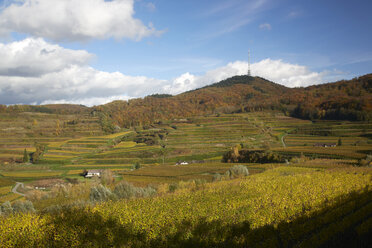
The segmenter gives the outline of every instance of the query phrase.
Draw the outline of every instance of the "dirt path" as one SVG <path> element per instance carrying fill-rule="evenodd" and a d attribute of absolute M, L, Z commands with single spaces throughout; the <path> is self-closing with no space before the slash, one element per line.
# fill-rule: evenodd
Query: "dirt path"
<path fill-rule="evenodd" d="M 287 133 L 281 137 L 281 141 L 283 145 L 283 147 L 286 147 L 286 145 L 284 141 L 284 137 L 288 135 L 288 133 Z"/>
<path fill-rule="evenodd" d="M 21 193 L 17 191 L 17 190 L 20 185 L 23 189 L 24 188 L 24 184 L 20 182 L 16 182 L 16 184 L 12 190 L 13 193 L 18 194 L 20 195 L 25 196 L 25 194 Z"/>

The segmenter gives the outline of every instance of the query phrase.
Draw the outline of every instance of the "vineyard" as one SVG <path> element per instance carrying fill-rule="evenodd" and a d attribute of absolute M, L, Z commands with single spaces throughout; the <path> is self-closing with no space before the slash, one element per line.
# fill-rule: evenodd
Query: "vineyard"
<path fill-rule="evenodd" d="M 109 246 L 134 247 L 240 247 L 244 246 L 267 247 L 290 247 L 295 246 L 308 247 L 331 246 L 338 247 L 355 242 L 368 242 L 370 237 L 372 212 L 371 171 L 367 173 L 356 170 L 351 172 L 289 167 L 283 166 L 244 178 L 205 184 L 197 189 L 184 188 L 162 196 L 121 201 L 110 201 L 91 206 L 80 207 L 76 206 L 51 214 L 19 214 L 0 219 L 0 241 L 4 247 L 43 247 L 47 246 L 90 247 Z"/>
<path fill-rule="evenodd" d="M 92 114 L 0 113 L 0 242 L 3 247 L 229 247 L 339 247 L 357 244 L 362 247 L 368 247 L 372 224 L 372 195 L 371 190 L 372 172 L 367 159 L 372 150 L 372 124 L 366 121 L 312 121 L 293 118 L 277 111 L 226 114 L 214 114 L 178 119 L 164 120 L 148 125 L 117 129 L 114 133 L 105 133 L 100 119 Z M 272 153 L 283 158 L 282 163 L 238 163 L 249 171 L 249 176 L 232 179 L 227 174 L 237 163 L 221 162 L 226 153 L 238 153 L 242 151 Z M 136 192 L 138 196 L 125 199 L 113 197 L 115 190 L 122 183 Z M 92 199 L 92 192 L 100 187 L 110 196 L 98 201 Z M 83 171 L 96 170 L 102 172 L 102 177 L 89 179 L 82 177 Z M 12 191 L 17 182 L 22 182 L 25 186 Z M 331 147 L 323 147 L 318 144 L 336 144 Z M 361 160 L 367 161 L 362 167 Z"/>

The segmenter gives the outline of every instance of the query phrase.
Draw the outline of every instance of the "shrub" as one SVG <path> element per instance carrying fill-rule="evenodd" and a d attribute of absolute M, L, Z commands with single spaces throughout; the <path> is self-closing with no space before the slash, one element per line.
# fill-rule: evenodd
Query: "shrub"
<path fill-rule="evenodd" d="M 121 181 L 118 185 L 117 184 L 113 192 L 116 197 L 120 199 L 127 199 L 135 197 L 141 194 L 141 193 L 138 189 L 138 188 L 129 183 L 125 181 Z"/>
<path fill-rule="evenodd" d="M 367 155 L 365 159 L 362 159 L 358 160 L 358 162 L 357 166 L 368 166 L 372 165 L 372 155 Z"/>
<path fill-rule="evenodd" d="M 11 214 L 13 213 L 13 209 L 9 201 L 4 202 L 1 206 L 1 210 L 2 214 L 7 215 Z"/>
<path fill-rule="evenodd" d="M 153 189 L 155 188 L 149 186 L 145 188 L 136 187 L 133 185 L 125 181 L 121 181 L 118 185 L 117 184 L 113 192 L 116 198 L 121 199 L 127 199 L 141 197 L 147 197 L 152 196 L 156 194 L 156 189 Z"/>
<path fill-rule="evenodd" d="M 242 165 L 234 165 L 234 166 L 227 171 L 226 170 L 225 176 L 230 179 L 243 176 L 248 176 L 249 174 L 248 168 L 246 166 Z"/>
<path fill-rule="evenodd" d="M 42 210 L 42 213 L 45 214 L 47 213 L 52 214 L 52 215 L 61 213 L 63 211 L 77 209 L 82 209 L 85 207 L 90 205 L 90 203 L 89 201 L 79 200 L 71 203 L 65 204 L 58 204 L 49 206 Z"/>
<path fill-rule="evenodd" d="M 16 213 L 31 213 L 35 212 L 34 206 L 33 206 L 32 202 L 27 200 L 28 201 L 16 201 L 12 204 L 13 212 Z"/>
<path fill-rule="evenodd" d="M 110 185 L 114 183 L 115 179 L 113 174 L 111 170 L 107 169 L 102 171 L 100 179 L 101 179 L 101 183 L 104 185 Z"/>
<path fill-rule="evenodd" d="M 228 152 L 224 154 L 222 161 L 222 162 L 249 163 L 279 163 L 284 162 L 284 158 L 280 154 L 269 151 L 257 150 L 238 150 L 238 152 L 235 148 L 234 150 Z"/>
<path fill-rule="evenodd" d="M 113 195 L 111 191 L 106 187 L 102 185 L 98 185 L 98 186 L 92 188 L 90 194 L 90 200 L 96 202 L 105 201 L 111 199 L 112 199 Z"/>
<path fill-rule="evenodd" d="M 205 179 L 195 179 L 194 181 L 196 189 L 200 189 L 205 187 L 206 181 Z"/>
<path fill-rule="evenodd" d="M 176 183 L 172 183 L 174 184 L 170 184 L 169 187 L 169 192 L 174 192 L 178 189 L 179 185 Z"/>
<path fill-rule="evenodd" d="M 76 178 L 66 178 L 66 180 L 68 183 L 75 184 L 79 184 L 79 180 Z"/>
<path fill-rule="evenodd" d="M 141 166 L 139 162 L 136 162 L 134 166 L 135 169 L 137 170 L 141 168 Z"/>
<path fill-rule="evenodd" d="M 143 197 L 150 197 L 156 195 L 157 191 L 156 189 L 150 186 L 149 186 L 143 189 Z"/>
<path fill-rule="evenodd" d="M 213 176 L 212 180 L 213 182 L 218 181 L 222 180 L 221 179 L 221 175 L 219 173 L 215 173 Z"/>

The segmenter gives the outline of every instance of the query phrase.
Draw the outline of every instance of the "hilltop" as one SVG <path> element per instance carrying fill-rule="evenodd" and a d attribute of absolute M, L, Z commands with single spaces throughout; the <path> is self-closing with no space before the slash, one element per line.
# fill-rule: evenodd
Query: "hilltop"
<path fill-rule="evenodd" d="M 370 120 L 372 107 L 372 73 L 350 80 L 311 86 L 304 88 L 289 88 L 260 77 L 242 76 L 235 76 L 211 85 L 174 96 L 166 94 L 156 94 L 141 98 L 124 101 L 114 101 L 110 103 L 89 108 L 82 105 L 60 104 L 35 106 L 29 105 L 18 105 L 8 106 L 0 105 L 0 112 L 37 112 L 59 114 L 92 114 L 98 117 L 109 126 L 117 125 L 123 127 L 141 126 L 177 118 L 185 118 L 198 115 L 247 112 L 267 110 L 278 110 L 288 115 L 304 119 L 363 120 Z M 107 131 L 112 131 L 114 127 L 106 127 Z"/>
<path fill-rule="evenodd" d="M 127 101 L 116 101 L 100 106 L 92 108 L 111 117 L 116 124 L 127 127 L 139 125 L 147 125 L 151 123 L 174 118 L 188 117 L 198 115 L 247 112 L 267 110 L 279 110 L 289 115 L 305 119 L 367 120 L 371 120 L 372 100 L 372 73 L 364 76 L 347 81 L 342 81 L 303 88 L 289 88 L 259 77 L 241 76 L 236 76 L 208 86 L 171 97 L 167 96 L 162 98 L 150 96 L 140 99 L 134 99 Z"/>

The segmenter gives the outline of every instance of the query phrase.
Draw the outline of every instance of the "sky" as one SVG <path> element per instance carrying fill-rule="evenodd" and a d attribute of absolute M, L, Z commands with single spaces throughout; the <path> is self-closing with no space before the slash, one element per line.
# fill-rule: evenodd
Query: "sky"
<path fill-rule="evenodd" d="M 92 106 L 106 103 L 115 100 L 125 100 L 158 93 L 177 94 L 211 84 L 233 76 L 246 74 L 248 69 L 248 50 L 250 50 L 251 72 L 253 76 L 259 76 L 288 87 L 301 87 L 357 77 L 372 72 L 372 20 L 370 16 L 372 0 L 311 0 L 189 0 L 185 1 L 161 0 L 0 0 L 0 104 L 37 104 L 70 103 Z"/>

